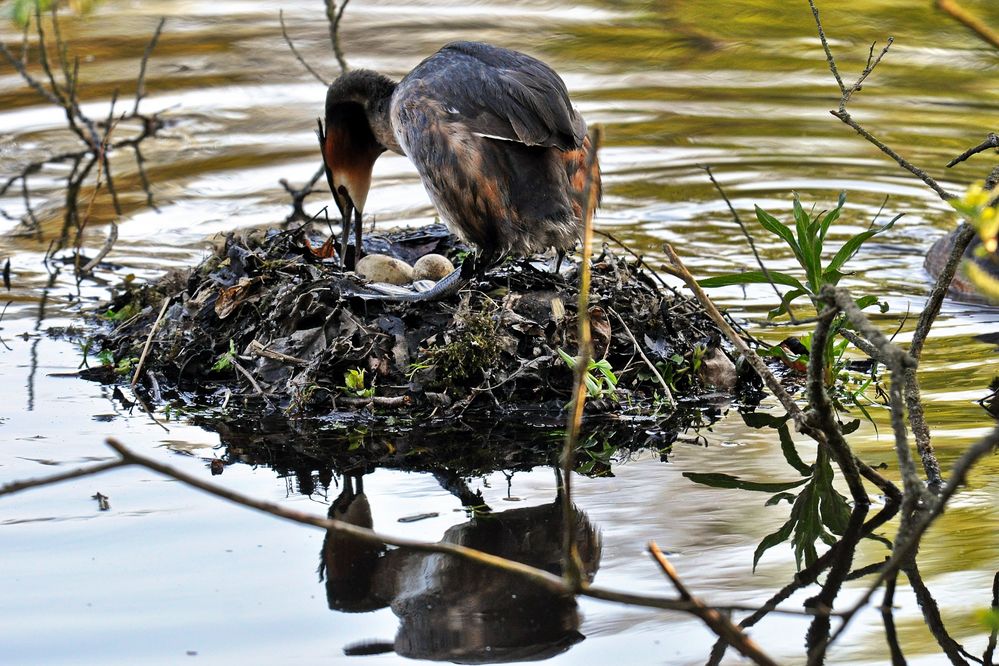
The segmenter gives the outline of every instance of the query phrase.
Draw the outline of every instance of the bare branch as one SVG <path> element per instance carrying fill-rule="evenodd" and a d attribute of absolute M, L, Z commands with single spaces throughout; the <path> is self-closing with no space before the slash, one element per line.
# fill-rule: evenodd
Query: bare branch
<path fill-rule="evenodd" d="M 664 396 L 669 405 L 675 406 L 676 402 L 668 385 L 659 371 L 644 352 L 628 325 L 616 310 L 609 308 L 610 311 L 615 317 L 621 325 L 631 341 L 636 351 L 649 369 L 657 379 L 664 390 Z"/>
<path fill-rule="evenodd" d="M 132 115 L 138 115 L 140 102 L 146 96 L 145 81 L 145 77 L 148 61 L 159 40 L 166 21 L 166 17 L 161 17 L 153 34 L 145 49 L 141 60 L 138 78 L 136 84 L 136 97 L 134 106 L 132 111 Z"/>
<path fill-rule="evenodd" d="M 703 166 L 710 180 L 726 204 L 735 221 L 740 228 L 764 276 L 770 284 L 781 303 L 785 302 L 784 297 L 771 278 L 769 271 L 766 267 L 756 248 L 754 240 L 742 220 L 738 213 L 722 188 L 715 178 L 709 165 Z M 787 313 L 792 324 L 797 324 L 799 323 L 791 309 L 788 306 Z"/>
<path fill-rule="evenodd" d="M 846 108 L 853 94 L 861 89 L 863 83 L 880 62 L 893 43 L 893 39 L 889 37 L 887 44 L 876 58 L 868 60 L 867 66 L 852 86 L 847 87 L 843 81 L 828 43 L 814 0 L 808 0 L 823 47 L 825 51 L 829 68 L 837 82 L 841 95 L 838 109 L 829 112 L 852 128 L 860 135 L 894 160 L 900 166 L 921 180 L 945 201 L 955 197 L 945 190 L 931 177 L 924 171 L 909 162 L 874 136 L 853 119 Z"/>
<path fill-rule="evenodd" d="M 990 149 L 999 149 L 999 135 L 991 131 L 984 141 L 974 147 L 970 148 L 949 162 L 946 166 L 950 168 L 968 159 L 972 156 Z"/>
<path fill-rule="evenodd" d="M 650 553 L 677 590 L 682 600 L 692 602 L 693 608 L 690 612 L 700 618 L 713 632 L 743 655 L 758 664 L 776 666 L 776 662 L 769 656 L 737 626 L 733 624 L 729 618 L 719 613 L 717 609 L 709 608 L 699 599 L 693 596 L 680 579 L 676 571 L 666 556 L 659 548 L 655 542 L 649 542 L 648 549 Z"/>
<path fill-rule="evenodd" d="M 999 50 L 999 34 L 982 21 L 965 10 L 954 0 L 935 0 L 935 6 L 940 10 L 946 13 L 972 31 L 981 39 L 993 47 Z"/>
<path fill-rule="evenodd" d="M 339 39 L 339 26 L 346 8 L 350 0 L 342 0 L 339 10 L 336 5 L 336 0 L 324 0 L 325 4 L 331 44 L 342 74 L 348 72 L 348 66 L 345 60 Z"/>
<path fill-rule="evenodd" d="M 291 51 L 300 64 L 320 83 L 325 86 L 329 86 L 330 82 L 324 79 L 304 58 L 299 52 L 288 34 L 283 17 L 283 8 L 279 12 L 279 18 L 282 34 Z"/>

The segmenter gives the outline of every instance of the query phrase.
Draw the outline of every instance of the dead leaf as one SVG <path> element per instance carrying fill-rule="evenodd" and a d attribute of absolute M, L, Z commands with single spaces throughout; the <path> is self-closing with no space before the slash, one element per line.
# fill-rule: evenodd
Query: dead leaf
<path fill-rule="evenodd" d="M 219 295 L 214 308 L 219 319 L 224 319 L 234 312 L 238 306 L 248 298 L 250 289 L 258 280 L 244 277 L 239 280 L 236 284 L 230 287 L 220 289 Z"/>

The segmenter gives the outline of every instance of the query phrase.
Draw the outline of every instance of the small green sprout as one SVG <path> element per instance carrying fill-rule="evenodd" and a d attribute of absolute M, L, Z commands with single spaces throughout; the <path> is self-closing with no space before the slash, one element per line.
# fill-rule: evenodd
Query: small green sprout
<path fill-rule="evenodd" d="M 616 386 L 618 381 L 609 362 L 605 358 L 598 361 L 591 359 L 588 364 L 587 370 L 583 377 L 584 383 L 588 394 L 591 398 L 616 397 Z M 558 354 L 571 370 L 576 370 L 577 360 L 559 347 Z M 600 378 L 594 376 L 594 371 L 598 371 Z"/>
<path fill-rule="evenodd" d="M 230 338 L 228 351 L 220 355 L 213 365 L 211 369 L 214 372 L 222 372 L 230 369 L 237 354 L 235 346 L 234 340 Z"/>
<path fill-rule="evenodd" d="M 369 398 L 374 396 L 376 390 L 373 381 L 371 387 L 365 388 L 365 370 L 356 368 L 348 371 L 344 374 L 344 385 L 340 387 L 347 393 L 354 396 L 362 398 Z"/>

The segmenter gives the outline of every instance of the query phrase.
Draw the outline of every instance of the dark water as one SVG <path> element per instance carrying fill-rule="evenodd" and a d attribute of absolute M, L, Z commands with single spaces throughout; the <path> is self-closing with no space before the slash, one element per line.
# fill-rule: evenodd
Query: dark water
<path fill-rule="evenodd" d="M 400 76 L 447 40 L 474 37 L 542 56 L 561 72 L 586 118 L 606 125 L 605 202 L 597 223 L 655 258 L 662 240 L 671 241 L 700 276 L 750 267 L 753 259 L 699 165 L 709 164 L 746 217 L 755 203 L 775 213 L 789 210 L 792 189 L 821 208 L 831 206 L 840 190 L 848 190 L 847 213 L 829 236 L 838 241 L 866 226 L 889 194 L 886 212 L 906 217 L 855 257 L 846 285 L 886 295 L 892 310 L 878 319 L 891 331 L 902 312 L 919 312 L 928 287 L 921 261 L 933 239 L 956 224 L 946 205 L 829 115 L 837 100 L 805 2 L 535 3 L 353 2 L 344 20 L 343 41 L 349 64 Z M 400 654 L 437 659 L 464 644 L 500 644 L 488 622 L 464 623 L 412 611 L 428 598 L 449 605 L 448 584 L 473 589 L 463 616 L 477 618 L 496 611 L 473 605 L 491 589 L 476 576 L 425 578 L 423 588 L 380 590 L 397 604 L 369 613 L 328 611 L 327 587 L 316 581 L 324 535 L 228 506 L 146 472 L 125 470 L 0 501 L 0 645 L 9 663 L 119 663 L 347 661 L 342 649 L 366 640 L 393 643 Z M 318 165 L 313 130 L 325 90 L 298 65 L 281 40 L 276 2 L 110 2 L 64 24 L 64 34 L 82 55 L 83 99 L 99 115 L 114 87 L 128 96 L 145 42 L 162 14 L 169 20 L 149 69 L 147 111 L 164 110 L 170 126 L 144 149 L 158 212 L 144 207 L 129 160 L 119 157 L 119 183 L 132 183 L 112 260 L 124 270 L 98 275 L 113 281 L 126 271 L 146 278 L 199 261 L 217 233 L 280 222 L 290 210 L 278 179 L 305 182 Z M 576 480 L 576 501 L 602 540 L 596 583 L 630 590 L 672 592 L 642 549 L 650 538 L 660 542 L 690 587 L 709 601 L 754 604 L 788 581 L 795 565 L 789 547 L 773 548 L 752 575 L 752 553 L 760 539 L 786 520 L 786 508 L 764 507 L 760 498 L 693 485 L 682 471 L 719 472 L 770 480 L 787 468 L 772 433 L 747 429 L 735 413 L 700 433 L 699 442 L 678 442 L 667 465 L 651 452 L 615 466 L 613 478 Z M 190 471 L 207 473 L 207 461 L 221 453 L 219 435 L 173 419 L 167 433 L 147 417 L 116 408 L 108 389 L 67 376 L 82 361 L 79 349 L 44 332 L 69 323 L 104 289 L 63 274 L 50 278 L 41 259 L 59 227 L 62 170 L 50 168 L 31 180 L 42 223 L 42 236 L 19 234 L 17 223 L 0 219 L 0 260 L 11 257 L 13 287 L 0 329 L 5 398 L 0 405 L 0 481 L 42 475 L 107 457 L 106 435 Z M 846 75 L 862 69 L 870 42 L 894 35 L 896 46 L 851 106 L 857 118 L 956 192 L 992 167 L 985 155 L 948 172 L 942 165 L 999 123 L 999 56 L 924 3 L 844 0 L 819 4 Z M 979 654 L 987 639 L 973 612 L 987 605 L 997 556 L 997 462 L 987 459 L 923 543 L 919 561 L 954 637 Z M 997 368 L 994 346 L 973 338 L 999 329 L 994 308 L 948 302 L 924 356 L 920 374 L 936 445 L 944 469 L 992 425 L 977 404 Z M 558 653 L 560 663 L 701 663 L 713 637 L 693 618 L 583 600 L 576 616 L 552 611 L 559 627 L 578 625 L 579 635 L 529 654 L 504 653 L 503 660 Z M 363 480 L 376 529 L 424 539 L 480 539 L 456 499 L 430 475 L 380 469 Z M 74 145 L 57 110 L 45 107 L 6 65 L 0 69 L 0 175 L 5 179 L 29 162 Z M 367 210 L 381 225 L 424 224 L 435 216 L 412 167 L 400 156 L 379 159 Z M 523 512 L 542 514 L 555 498 L 555 478 L 543 468 L 506 478 L 498 473 L 470 482 L 494 509 L 512 509 L 509 531 L 525 533 Z M 296 480 L 264 466 L 235 464 L 221 478 L 234 489 L 324 515 L 340 488 L 303 495 Z M 301 50 L 329 78 L 335 70 L 319 2 L 284 5 L 286 21 Z M 830 656 L 835 663 L 883 663 L 887 657 L 876 612 L 868 610 Z M 899 589 L 897 623 L 910 662 L 932 664 L 943 659 L 907 589 Z M 774 615 L 752 632 L 765 649 L 783 660 L 800 661 L 805 621 Z M 761 318 L 775 302 L 769 289 L 727 290 L 719 296 L 724 305 L 747 318 Z M 867 424 L 851 440 L 868 462 L 891 461 L 885 414 L 875 410 L 881 434 Z M 403 572 L 435 570 L 433 561 L 391 561 L 379 581 L 407 580 Z M 791 268 L 780 245 L 760 235 L 756 242 L 772 267 Z M 999 19 L 995 2 L 967 0 L 966 6 L 994 26 Z M 24 212 L 14 192 L 0 206 L 14 217 Z M 112 511 L 100 514 L 91 494 L 109 495 Z M 885 551 L 871 541 L 859 557 L 875 561 Z M 97 249 L 106 233 L 106 216 L 88 240 Z M 367 663 L 400 662 L 392 653 L 362 658 Z M 0 38 L 11 44 L 18 31 L 2 22 Z M 857 583 L 840 597 L 843 604 L 864 588 Z M 307 206 L 313 213 L 327 202 L 316 195 Z M 399 518 L 432 513 L 417 523 Z"/>

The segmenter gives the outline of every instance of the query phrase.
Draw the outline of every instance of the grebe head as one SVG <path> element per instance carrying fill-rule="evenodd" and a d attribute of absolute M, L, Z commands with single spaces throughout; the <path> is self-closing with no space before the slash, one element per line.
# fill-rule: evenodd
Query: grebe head
<path fill-rule="evenodd" d="M 319 122 L 319 137 L 328 183 L 338 208 L 345 221 L 349 223 L 352 212 L 362 213 L 370 186 L 373 165 L 380 154 L 395 145 L 394 139 L 386 138 L 386 128 L 390 128 L 388 108 L 395 83 L 380 74 L 366 70 L 354 70 L 338 77 L 328 88 L 325 109 L 325 127 Z"/>

